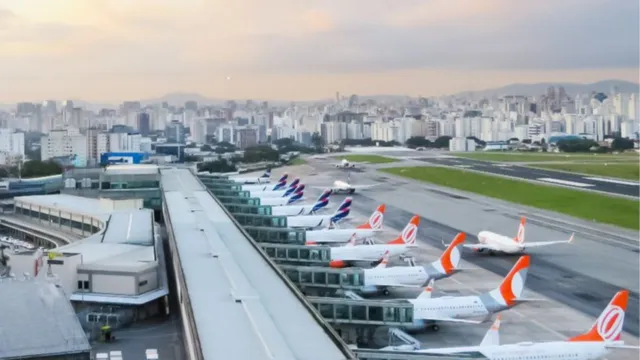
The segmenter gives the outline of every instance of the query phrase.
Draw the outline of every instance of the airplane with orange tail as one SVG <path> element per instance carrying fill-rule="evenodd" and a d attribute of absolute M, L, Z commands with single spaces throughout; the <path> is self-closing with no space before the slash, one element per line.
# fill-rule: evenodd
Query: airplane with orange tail
<path fill-rule="evenodd" d="M 517 234 L 514 238 L 502 235 L 489 231 L 483 231 L 479 232 L 478 237 L 479 243 L 475 244 L 465 244 L 464 247 L 472 249 L 478 252 L 482 252 L 486 250 L 492 255 L 497 252 L 513 254 L 525 252 L 528 248 L 545 246 L 559 244 L 569 244 L 573 242 L 574 234 L 572 234 L 568 240 L 560 240 L 537 242 L 533 242 L 525 243 L 525 232 L 526 218 L 522 216 Z"/>
<path fill-rule="evenodd" d="M 607 355 L 612 349 L 638 349 L 638 346 L 626 346 L 621 339 L 622 332 L 629 294 L 628 290 L 622 290 L 615 294 L 608 306 L 604 310 L 590 330 L 582 334 L 563 341 L 543 342 L 524 342 L 513 344 L 500 345 L 499 338 L 500 317 L 496 320 L 485 336 L 480 345 L 476 346 L 419 350 L 416 352 L 438 355 L 446 354 L 459 355 L 496 360 L 513 360 L 534 359 L 557 360 L 591 360 L 600 359 Z"/>
<path fill-rule="evenodd" d="M 433 285 L 434 279 L 430 280 L 429 286 L 415 299 L 408 299 L 414 306 L 414 325 L 408 330 L 416 330 L 423 329 L 430 323 L 433 330 L 438 330 L 439 326 L 431 323 L 442 321 L 478 324 L 483 321 L 470 320 L 474 318 L 486 318 L 493 314 L 513 307 L 524 301 L 536 301 L 532 299 L 523 299 L 522 295 L 530 263 L 530 257 L 526 255 L 520 258 L 498 287 L 493 290 L 479 295 L 467 296 L 448 296 L 432 298 Z"/>
<path fill-rule="evenodd" d="M 409 222 L 398 237 L 384 244 L 356 245 L 357 236 L 353 233 L 348 243 L 344 246 L 331 248 L 331 259 L 330 266 L 334 268 L 341 268 L 353 265 L 359 263 L 371 263 L 380 261 L 387 252 L 389 257 L 393 257 L 406 254 L 411 249 L 417 247 L 416 242 L 417 230 L 420 220 L 420 216 L 414 216 Z"/>
<path fill-rule="evenodd" d="M 335 228 L 331 229 L 311 230 L 305 232 L 306 240 L 306 245 L 312 245 L 330 243 L 347 243 L 355 235 L 356 239 L 372 238 L 379 234 L 382 230 L 383 221 L 386 208 L 385 204 L 382 204 L 374 211 L 367 222 L 355 228 L 347 229 L 339 229 Z M 375 260 L 380 260 L 383 253 Z"/>
<path fill-rule="evenodd" d="M 361 293 L 366 294 L 374 294 L 382 291 L 386 296 L 389 292 L 388 287 L 420 287 L 424 286 L 431 280 L 437 280 L 451 276 L 460 270 L 458 266 L 461 259 L 461 248 L 466 238 L 466 233 L 459 233 L 451 244 L 445 250 L 438 260 L 426 265 L 418 266 L 406 266 L 386 267 L 389 260 L 390 253 L 387 249 L 380 264 L 375 268 L 364 270 L 364 287 Z"/>

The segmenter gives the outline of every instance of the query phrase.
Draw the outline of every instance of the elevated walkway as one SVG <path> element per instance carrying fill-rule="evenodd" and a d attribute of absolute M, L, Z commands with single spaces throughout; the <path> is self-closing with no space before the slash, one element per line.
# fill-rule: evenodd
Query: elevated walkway
<path fill-rule="evenodd" d="M 172 269 L 175 275 L 178 299 L 181 309 L 186 346 L 189 359 L 286 360 L 302 359 L 315 360 L 339 360 L 356 359 L 354 355 L 329 325 L 314 311 L 296 287 L 278 269 L 260 247 L 226 209 L 220 199 L 216 200 L 189 169 L 162 169 L 163 211 L 168 232 Z M 266 232 L 272 236 L 283 232 Z M 290 234 L 284 233 L 288 240 Z M 242 339 L 240 346 L 237 339 Z"/>
<path fill-rule="evenodd" d="M 364 271 L 359 268 L 336 269 L 328 267 L 296 266 L 283 264 L 279 266 L 286 276 L 306 294 L 318 294 L 329 295 L 333 293 L 337 290 L 343 290 L 360 291 L 364 286 Z"/>
<path fill-rule="evenodd" d="M 0 228 L 7 230 L 13 237 L 33 242 L 36 246 L 41 246 L 47 249 L 60 247 L 76 241 L 81 240 L 83 236 L 67 231 L 58 230 L 54 227 L 48 226 L 20 215 L 2 215 L 0 218 Z"/>
<path fill-rule="evenodd" d="M 328 246 L 317 246 L 295 245 L 284 244 L 264 243 L 264 242 L 259 245 L 271 259 L 280 265 L 296 265 L 304 267 L 307 266 L 328 266 L 330 262 L 330 254 L 331 248 Z"/>
<path fill-rule="evenodd" d="M 361 327 L 370 326 L 409 327 L 413 324 L 413 304 L 405 300 L 356 300 L 344 298 L 334 298 L 310 296 L 306 298 L 319 312 L 326 321 L 333 324 L 341 324 L 356 325 Z"/>

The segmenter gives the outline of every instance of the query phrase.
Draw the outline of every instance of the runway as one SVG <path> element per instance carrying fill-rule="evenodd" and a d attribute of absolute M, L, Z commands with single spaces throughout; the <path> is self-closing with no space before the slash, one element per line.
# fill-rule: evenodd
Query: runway
<path fill-rule="evenodd" d="M 551 185 L 560 185 L 589 190 L 594 190 L 606 193 L 636 197 L 640 197 L 640 186 L 636 183 L 630 181 L 610 179 L 594 176 L 533 168 L 506 163 L 496 163 L 484 161 L 461 158 L 445 157 L 425 157 L 417 160 L 432 164 L 450 166 L 456 168 L 480 171 L 496 175 L 500 175 L 541 182 Z"/>
<path fill-rule="evenodd" d="M 622 231 L 618 234 L 605 227 L 583 227 L 581 222 L 565 223 L 566 216 L 559 216 L 550 222 L 546 216 L 528 213 L 527 241 L 563 240 L 568 238 L 572 230 L 576 232 L 574 244 L 543 247 L 528 252 L 532 255 L 532 264 L 526 286 L 529 289 L 587 315 L 593 321 L 600 314 L 615 292 L 623 288 L 629 289 L 631 293 L 624 330 L 637 338 L 639 331 L 638 293 L 639 243 Z M 460 195 L 448 190 L 429 186 L 419 182 L 387 176 L 371 171 L 359 173 L 358 183 L 384 183 L 376 188 L 354 194 L 353 209 L 359 212 L 368 213 L 380 203 L 387 203 L 384 226 L 400 230 L 414 213 L 421 216 L 418 238 L 422 245 L 437 249 L 443 249 L 442 241 L 448 242 L 459 232 L 466 232 L 468 243 L 478 242 L 475 234 L 482 230 L 489 230 L 508 235 L 515 235 L 521 211 L 515 207 L 509 208 L 485 198 L 481 200 Z M 465 251 L 463 258 L 477 267 L 502 276 L 508 272 L 518 256 L 490 256 Z M 340 174 L 325 167 L 327 163 L 318 163 L 313 181 L 330 184 Z"/>

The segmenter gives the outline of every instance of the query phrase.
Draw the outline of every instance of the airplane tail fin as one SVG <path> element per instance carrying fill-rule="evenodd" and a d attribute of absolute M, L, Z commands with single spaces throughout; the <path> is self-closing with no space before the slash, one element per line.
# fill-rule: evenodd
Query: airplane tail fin
<path fill-rule="evenodd" d="M 529 267 L 530 267 L 530 255 L 526 255 L 520 257 L 511 270 L 503 280 L 499 287 L 489 292 L 489 295 L 502 305 L 508 308 L 514 306 L 521 298 L 523 293 Z"/>
<path fill-rule="evenodd" d="M 286 197 L 290 195 L 296 191 L 299 186 L 300 180 L 299 178 L 295 178 L 289 185 L 286 190 L 283 196 L 284 197 Z"/>
<path fill-rule="evenodd" d="M 281 177 L 272 189 L 273 190 L 279 190 L 285 187 L 287 182 L 288 174 L 286 173 L 281 176 Z"/>
<path fill-rule="evenodd" d="M 525 231 L 526 219 L 525 217 L 521 217 L 520 223 L 519 225 L 517 234 L 514 240 L 516 243 L 523 244 L 525 240 Z"/>
<path fill-rule="evenodd" d="M 297 187 L 294 193 L 288 199 L 287 204 L 292 204 L 301 199 L 302 199 L 304 192 L 305 186 L 306 185 L 302 184 L 301 185 Z"/>
<path fill-rule="evenodd" d="M 335 224 L 346 218 L 349 215 L 350 211 L 350 207 L 352 203 L 352 199 L 351 197 L 347 197 L 341 204 L 335 212 L 333 216 L 331 218 L 331 222 Z"/>
<path fill-rule="evenodd" d="M 431 279 L 428 284 L 424 289 L 424 291 L 419 294 L 417 298 L 417 299 L 422 300 L 431 299 L 434 288 L 435 280 Z"/>
<path fill-rule="evenodd" d="M 261 178 L 270 178 L 271 176 L 271 169 L 267 169 L 263 175 L 262 174 Z"/>
<path fill-rule="evenodd" d="M 466 233 L 461 232 L 457 234 L 453 241 L 447 247 L 439 259 L 433 263 L 433 266 L 441 272 L 442 274 L 449 275 L 453 274 L 458 269 L 458 265 L 461 259 L 461 249 L 466 239 Z"/>
<path fill-rule="evenodd" d="M 621 290 L 615 294 L 611 301 L 598 318 L 589 331 L 571 338 L 567 341 L 574 342 L 600 341 L 607 342 L 613 342 L 620 341 L 623 328 L 625 314 L 627 307 L 629 295 L 629 290 Z"/>
<path fill-rule="evenodd" d="M 368 222 L 361 225 L 356 228 L 358 229 L 382 229 L 384 217 L 384 213 L 386 209 L 386 205 L 381 203 L 377 208 L 372 214 L 369 219 Z"/>
<path fill-rule="evenodd" d="M 499 331 L 501 323 L 501 314 L 498 314 L 490 329 L 487 332 L 484 337 L 479 346 L 496 346 L 500 345 L 500 336 Z"/>
<path fill-rule="evenodd" d="M 320 195 L 313 207 L 310 213 L 314 213 L 324 208 L 328 205 L 330 196 L 331 194 L 331 190 L 327 189 Z"/>
<path fill-rule="evenodd" d="M 355 234 L 354 232 L 345 246 L 350 246 L 348 247 L 355 246 L 356 246 L 357 236 L 356 232 Z"/>
<path fill-rule="evenodd" d="M 389 261 L 389 252 L 390 251 L 386 250 L 380 262 L 375 268 L 381 269 L 379 268 L 386 268 Z"/>
<path fill-rule="evenodd" d="M 404 245 L 402 244 L 411 245 L 415 245 L 416 241 L 418 227 L 420 222 L 420 217 L 416 215 L 411 218 L 411 219 L 404 229 L 399 237 L 395 239 L 388 242 L 388 244 L 393 244 Z"/>

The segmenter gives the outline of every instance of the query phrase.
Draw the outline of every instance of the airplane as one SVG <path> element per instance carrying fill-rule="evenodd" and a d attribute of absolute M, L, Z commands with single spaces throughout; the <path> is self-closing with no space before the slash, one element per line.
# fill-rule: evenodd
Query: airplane
<path fill-rule="evenodd" d="M 362 190 L 371 188 L 380 184 L 356 185 L 350 184 L 350 174 L 349 174 L 346 182 L 339 180 L 334 181 L 332 187 L 332 191 L 337 194 L 340 193 L 354 194 L 356 190 Z"/>
<path fill-rule="evenodd" d="M 294 181 L 287 187 L 286 185 L 288 177 L 288 173 L 284 173 L 275 185 L 269 184 L 262 185 L 260 184 L 253 185 L 245 184 L 241 186 L 243 191 L 259 192 L 260 191 L 275 191 L 280 190 L 286 187 L 287 188 L 297 186 L 300 180 L 299 178 L 294 179 Z"/>
<path fill-rule="evenodd" d="M 259 197 L 261 206 L 278 206 L 289 205 L 294 203 L 304 198 L 303 197 L 305 186 L 304 184 L 300 184 L 290 196 L 286 197 Z"/>
<path fill-rule="evenodd" d="M 609 354 L 612 349 L 639 349 L 639 347 L 625 345 L 621 338 L 629 294 L 628 289 L 617 292 L 589 331 L 562 341 L 536 342 L 525 342 L 501 345 L 499 341 L 499 330 L 501 319 L 497 318 L 479 345 L 475 346 L 418 350 L 415 352 L 437 355 L 450 354 L 477 357 L 493 360 L 517 360 L 528 359 L 563 360 L 571 359 L 580 360 L 591 360 L 600 359 Z"/>
<path fill-rule="evenodd" d="M 327 189 L 318 198 L 315 203 L 307 204 L 298 204 L 278 206 L 273 206 L 271 209 L 271 215 L 276 216 L 285 216 L 308 215 L 315 214 L 325 209 L 329 202 L 329 199 L 331 194 L 331 190 Z"/>
<path fill-rule="evenodd" d="M 261 184 L 270 183 L 271 171 L 271 169 L 267 169 L 264 174 L 258 177 L 231 177 L 228 179 L 237 182 L 235 183 L 250 184 Z"/>
<path fill-rule="evenodd" d="M 251 197 L 268 198 L 281 197 L 287 197 L 291 195 L 295 191 L 299 185 L 300 179 L 296 177 L 288 187 L 272 190 L 258 190 L 256 191 L 252 190 L 248 190 Z M 243 191 L 247 191 L 246 190 L 243 186 Z"/>
<path fill-rule="evenodd" d="M 287 226 L 291 228 L 304 228 L 308 229 L 317 228 L 324 226 L 327 227 L 333 224 L 336 224 L 340 222 L 348 216 L 350 212 L 350 207 L 352 203 L 352 199 L 348 196 L 333 214 L 329 215 L 311 215 L 289 216 L 287 218 Z"/>
<path fill-rule="evenodd" d="M 433 322 L 440 322 L 444 321 L 477 324 L 483 322 L 469 319 L 482 317 L 486 318 L 491 315 L 513 307 L 525 301 L 536 301 L 532 299 L 523 299 L 522 295 L 530 263 L 530 255 L 523 255 L 516 263 L 498 287 L 488 292 L 479 295 L 463 296 L 447 296 L 435 298 L 431 297 L 434 282 L 432 278 L 428 287 L 415 299 L 408 299 L 414 306 L 414 324 L 406 330 L 412 331 L 425 329 L 430 323 L 433 330 L 437 331 L 440 327 Z"/>
<path fill-rule="evenodd" d="M 345 159 L 342 159 L 340 163 L 336 164 L 335 165 L 336 168 L 355 168 L 356 163 L 352 163 Z"/>
<path fill-rule="evenodd" d="M 382 204 L 374 211 L 367 222 L 355 228 L 345 229 L 331 229 L 311 230 L 305 231 L 306 241 L 306 245 L 313 245 L 321 243 L 347 243 L 355 233 L 357 239 L 370 238 L 375 236 L 382 231 L 382 227 L 386 205 Z M 379 260 L 384 252 L 376 259 Z"/>
<path fill-rule="evenodd" d="M 460 270 L 458 267 L 461 257 L 461 246 L 464 242 L 466 238 L 466 233 L 458 233 L 454 240 L 445 250 L 439 259 L 429 264 L 422 266 L 399 266 L 387 268 L 386 265 L 388 262 L 390 254 L 388 250 L 385 254 L 381 263 L 375 268 L 364 270 L 364 289 L 360 292 L 367 295 L 379 293 L 381 291 L 386 295 L 389 295 L 388 287 L 421 287 L 428 283 L 431 279 L 436 280 L 451 276 Z"/>
<path fill-rule="evenodd" d="M 488 231 L 482 231 L 478 233 L 478 237 L 479 243 L 475 244 L 465 244 L 464 247 L 472 249 L 478 252 L 488 251 L 490 255 L 494 255 L 497 252 L 512 254 L 517 253 L 524 253 L 528 248 L 544 246 L 564 243 L 569 244 L 573 242 L 574 236 L 573 232 L 568 240 L 554 241 L 533 242 L 525 243 L 525 232 L 526 218 L 522 216 L 516 237 L 513 238 Z"/>
<path fill-rule="evenodd" d="M 357 236 L 354 232 L 347 245 L 339 247 L 332 247 L 330 252 L 331 260 L 329 265 L 333 268 L 342 268 L 363 262 L 370 263 L 378 262 L 388 252 L 389 258 L 406 254 L 411 249 L 417 247 L 416 243 L 417 229 L 420 220 L 420 216 L 414 216 L 405 227 L 402 232 L 397 238 L 390 241 L 385 244 L 359 245 L 355 244 Z"/>

